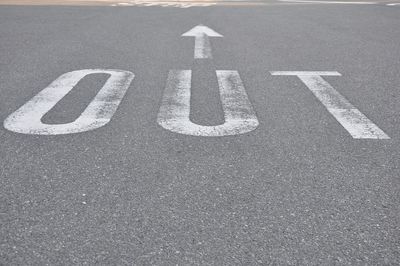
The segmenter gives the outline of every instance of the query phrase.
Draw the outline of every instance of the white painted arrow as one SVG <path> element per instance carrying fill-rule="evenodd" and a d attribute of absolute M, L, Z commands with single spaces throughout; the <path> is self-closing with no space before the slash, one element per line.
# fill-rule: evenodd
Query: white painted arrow
<path fill-rule="evenodd" d="M 224 36 L 211 29 L 207 27 L 202 25 L 198 25 L 193 28 L 182 35 L 184 37 L 195 37 L 195 42 L 194 57 L 195 59 L 212 58 L 211 48 L 210 44 L 209 37 L 222 37 Z"/>

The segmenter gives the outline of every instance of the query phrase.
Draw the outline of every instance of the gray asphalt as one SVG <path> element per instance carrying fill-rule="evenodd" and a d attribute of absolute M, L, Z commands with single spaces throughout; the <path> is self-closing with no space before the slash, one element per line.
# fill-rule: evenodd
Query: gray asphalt
<path fill-rule="evenodd" d="M 0 121 L 4 119 L 62 74 L 74 70 L 90 68 L 124 69 L 134 72 L 136 77 L 110 123 L 99 129 L 83 133 L 58 136 L 39 136 L 19 134 L 0 128 L 0 265 L 11 265 L 396 265 L 400 264 L 400 133 L 400 8 L 381 5 L 276 5 L 261 7 L 214 7 L 182 9 L 163 7 L 57 7 L 0 6 Z M 238 70 L 260 122 L 258 129 L 245 135 L 213 138 L 186 136 L 170 132 L 157 125 L 156 120 L 168 73 L 172 69 L 193 69 L 192 121 L 203 124 L 219 124 L 223 118 L 217 90 L 216 69 Z M 268 72 L 277 70 L 339 71 L 343 77 L 324 77 L 333 87 L 390 136 L 391 140 L 356 140 L 333 118 L 297 77 L 271 76 Z M 106 77 L 98 75 L 86 79 L 42 119 L 48 123 L 64 123 L 74 121 L 101 87 Z M 201 23 L 223 34 L 225 38 L 212 38 L 213 60 L 193 60 L 193 38 L 182 38 L 181 34 Z"/>

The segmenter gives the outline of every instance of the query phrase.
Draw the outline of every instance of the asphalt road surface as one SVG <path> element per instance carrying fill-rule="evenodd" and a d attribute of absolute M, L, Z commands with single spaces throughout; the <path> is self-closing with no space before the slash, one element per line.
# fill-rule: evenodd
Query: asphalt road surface
<path fill-rule="evenodd" d="M 156 5 L 151 7 L 127 6 L 0 6 L 0 233 L 0 264 L 7 265 L 400 265 L 400 26 L 400 6 L 383 3 L 357 4 L 307 4 L 272 1 L 256 6 L 250 4 L 183 8 Z M 299 73 L 275 71 L 308 71 Z"/>

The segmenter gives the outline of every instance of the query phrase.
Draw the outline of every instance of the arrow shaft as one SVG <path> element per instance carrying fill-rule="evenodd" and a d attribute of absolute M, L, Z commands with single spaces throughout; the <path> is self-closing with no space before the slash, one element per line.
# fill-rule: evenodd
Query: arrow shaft
<path fill-rule="evenodd" d="M 209 37 L 205 34 L 201 34 L 203 35 L 197 36 L 195 38 L 195 44 L 194 57 L 195 59 L 199 59 L 212 58 L 212 55 L 210 42 Z"/>

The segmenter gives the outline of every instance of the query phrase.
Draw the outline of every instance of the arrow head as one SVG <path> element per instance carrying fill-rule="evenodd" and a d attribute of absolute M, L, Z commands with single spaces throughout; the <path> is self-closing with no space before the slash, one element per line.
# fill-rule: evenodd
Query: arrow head
<path fill-rule="evenodd" d="M 199 26 L 196 26 L 182 35 L 182 36 L 187 37 L 199 37 L 205 35 L 209 36 L 210 37 L 222 37 L 224 36 L 220 34 L 213 30 L 208 27 L 201 25 L 197 25 Z"/>

